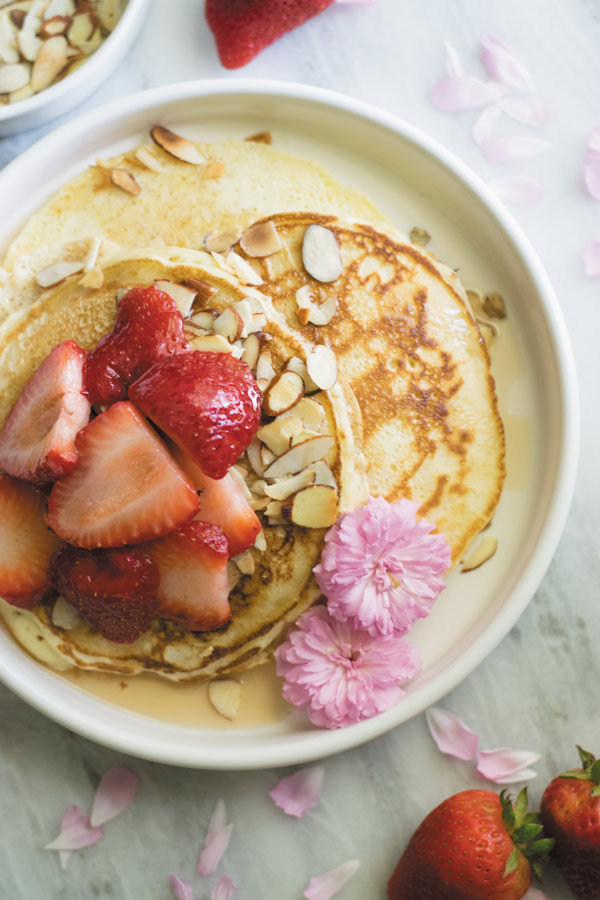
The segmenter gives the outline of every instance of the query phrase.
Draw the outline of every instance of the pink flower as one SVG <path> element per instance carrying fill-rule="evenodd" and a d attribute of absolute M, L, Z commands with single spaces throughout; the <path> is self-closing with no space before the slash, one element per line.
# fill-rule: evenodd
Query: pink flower
<path fill-rule="evenodd" d="M 317 582 L 328 601 L 327 606 L 332 616 L 339 621 L 349 620 L 356 628 L 366 629 L 371 635 L 403 634 L 407 632 L 415 620 L 428 615 L 436 598 L 444 587 L 443 573 L 451 564 L 451 552 L 443 534 L 431 534 L 434 525 L 416 518 L 418 504 L 405 499 L 391 504 L 382 498 L 376 498 L 340 518 L 325 536 L 326 545 L 319 564 L 314 570 Z"/>
<path fill-rule="evenodd" d="M 421 664 L 417 650 L 408 641 L 399 641 L 396 636 L 371 636 L 367 632 L 355 630 L 350 623 L 336 622 L 324 606 L 318 606 L 310 609 L 299 618 L 286 640 L 275 652 L 277 673 L 284 678 L 283 697 L 296 706 L 307 709 L 310 720 L 316 725 L 332 728 L 344 727 L 383 712 L 399 701 L 405 692 L 398 685 L 417 674 Z"/>

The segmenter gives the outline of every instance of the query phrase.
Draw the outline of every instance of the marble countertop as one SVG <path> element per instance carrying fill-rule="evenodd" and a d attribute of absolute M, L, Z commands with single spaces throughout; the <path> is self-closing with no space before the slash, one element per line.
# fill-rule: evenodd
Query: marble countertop
<path fill-rule="evenodd" d="M 589 198 L 582 184 L 583 156 L 588 135 L 600 122 L 600 0 L 421 0 L 417 3 L 377 0 L 373 6 L 337 4 L 273 46 L 237 74 L 221 69 L 198 0 L 154 0 L 148 20 L 127 59 L 94 95 L 61 121 L 120 96 L 150 87 L 192 79 L 237 76 L 298 81 L 345 92 L 401 116 L 442 142 L 488 182 L 515 173 L 536 175 L 545 188 L 537 204 L 512 209 L 545 264 L 556 289 L 574 350 L 580 385 L 582 421 L 580 462 L 571 512 L 555 556 L 535 597 L 514 628 L 488 658 L 441 703 L 477 729 L 485 745 L 525 748 L 543 753 L 528 791 L 535 806 L 552 775 L 576 763 L 575 742 L 599 754 L 600 731 L 595 692 L 600 676 L 600 655 L 593 640 L 600 631 L 600 564 L 599 385 L 600 280 L 584 277 L 581 255 L 588 242 L 600 239 L 600 203 Z M 358 873 L 339 894 L 341 900 L 384 900 L 386 880 L 414 828 L 431 808 L 455 791 L 482 785 L 468 764 L 441 755 L 432 741 L 423 714 L 361 748 L 324 760 L 325 778 L 320 804 L 303 820 L 287 819 L 270 801 L 267 793 L 285 772 L 218 773 L 181 769 L 132 759 L 78 737 L 38 713 L 0 685 L 0 847 L 1 895 L 14 898 L 170 900 L 169 873 L 175 872 L 192 883 L 196 898 L 208 898 L 213 883 L 193 875 L 197 853 L 217 798 L 225 799 L 234 830 L 225 868 L 237 883 L 239 900 L 297 900 L 312 876 L 353 857 L 362 860 Z M 520 50 L 535 77 L 537 100 L 552 110 L 554 121 L 543 130 L 553 149 L 533 160 L 499 167 L 488 163 L 470 135 L 477 113 L 443 114 L 430 105 L 429 90 L 444 73 L 444 41 L 450 41 L 479 73 L 479 40 L 486 32 L 498 35 Z M 69 802 L 88 806 L 99 777 L 114 764 L 130 765 L 141 777 L 142 787 L 133 807 L 116 822 L 98 846 L 77 853 L 63 872 L 55 856 L 40 849 L 57 834 L 63 811 Z M 0 141 L 1 167 L 58 123 Z M 568 900 L 572 896 L 559 875 L 549 871 L 542 888 L 550 900 Z"/>

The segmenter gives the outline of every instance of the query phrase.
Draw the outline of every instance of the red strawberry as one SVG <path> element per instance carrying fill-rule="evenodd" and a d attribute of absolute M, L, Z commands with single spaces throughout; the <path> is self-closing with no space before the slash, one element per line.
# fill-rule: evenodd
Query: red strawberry
<path fill-rule="evenodd" d="M 238 68 L 247 64 L 264 49 L 283 35 L 299 26 L 328 7 L 334 0 L 206 0 L 205 12 L 206 20 L 215 38 L 220 60 L 223 66 L 229 69 Z"/>
<path fill-rule="evenodd" d="M 94 351 L 90 353 L 86 363 L 84 375 L 86 389 L 93 404 L 109 404 L 126 398 L 128 386 L 160 359 L 173 353 L 179 353 L 189 350 L 189 344 L 184 334 L 183 319 L 174 300 L 167 294 L 154 286 L 145 287 L 137 286 L 130 289 L 119 301 L 116 320 L 112 330 L 102 338 Z"/>
<path fill-rule="evenodd" d="M 567 882 L 575 895 L 582 900 L 600 900 L 600 760 L 596 760 L 594 756 L 578 747 L 583 768 L 565 772 L 552 780 L 544 792 L 541 803 L 541 817 L 545 831 L 556 841 L 552 856 L 561 869 Z"/>
<path fill-rule="evenodd" d="M 61 343 L 50 353 L 36 370 L 23 389 L 6 421 L 0 437 L 0 468 L 11 475 L 38 484 L 50 482 L 63 476 L 74 467 L 77 460 L 75 441 L 76 433 L 87 424 L 90 414 L 90 402 L 82 392 L 83 384 L 82 371 L 87 353 L 72 340 Z"/>
<path fill-rule="evenodd" d="M 79 433 L 76 443 L 79 455 L 77 466 L 68 476 L 55 484 L 50 495 L 48 522 L 57 534 L 75 546 L 90 548 L 120 546 L 137 543 L 165 535 L 190 519 L 198 510 L 198 499 L 195 489 L 185 474 L 180 470 L 155 432 L 130 402 L 124 401 L 113 406 L 93 420 Z"/>
<path fill-rule="evenodd" d="M 109 640 L 119 643 L 131 643 L 148 629 L 157 601 L 156 593 L 159 581 L 158 570 L 148 555 L 139 548 L 130 547 L 107 550 L 84 550 L 73 547 L 65 547 L 53 556 L 51 569 L 55 587 L 86 616 L 91 625 Z"/>
<path fill-rule="evenodd" d="M 388 884 L 388 900 L 487 900 L 520 900 L 531 885 L 531 867 L 537 873 L 539 869 L 539 858 L 547 854 L 552 842 L 544 839 L 536 840 L 541 830 L 536 814 L 527 814 L 527 794 L 525 789 L 518 795 L 514 808 L 504 791 L 499 796 L 489 790 L 466 790 L 448 798 L 428 815 L 413 835 Z"/>
<path fill-rule="evenodd" d="M 261 524 L 241 489 L 231 475 L 227 474 L 220 480 L 212 479 L 205 475 L 197 465 L 178 448 L 174 445 L 172 452 L 177 463 L 189 477 L 200 494 L 200 504 L 197 519 L 214 524 L 223 530 L 229 540 L 229 556 L 235 556 L 253 545 L 261 528 Z"/>
<path fill-rule="evenodd" d="M 13 605 L 26 609 L 31 609 L 40 602 L 50 586 L 49 568 L 52 555 L 62 544 L 47 527 L 45 521 L 46 499 L 42 493 L 30 485 L 6 475 L 0 475 L 0 597 Z"/>
<path fill-rule="evenodd" d="M 248 365 L 229 354 L 193 351 L 166 358 L 158 362 L 131 386 L 129 394 L 131 400 L 186 453 L 197 463 L 205 474 L 214 479 L 222 478 L 247 447 L 260 424 L 261 394 Z"/>
<path fill-rule="evenodd" d="M 217 526 L 194 520 L 162 539 L 149 543 L 144 547 L 159 569 L 160 577 L 158 592 L 158 614 L 196 631 L 212 630 L 221 626 L 230 620 L 227 571 L 228 545 L 226 536 Z"/>

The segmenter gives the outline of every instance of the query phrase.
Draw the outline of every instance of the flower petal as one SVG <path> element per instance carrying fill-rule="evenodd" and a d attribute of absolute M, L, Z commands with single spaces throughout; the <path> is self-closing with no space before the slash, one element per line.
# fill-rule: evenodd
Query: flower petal
<path fill-rule="evenodd" d="M 600 276 L 600 241 L 593 241 L 586 248 L 583 255 L 585 270 L 585 274 L 588 276 Z"/>
<path fill-rule="evenodd" d="M 307 887 L 302 895 L 308 900 L 330 900 L 350 879 L 356 872 L 361 864 L 358 859 L 350 860 L 331 870 L 315 877 L 311 878 Z"/>
<path fill-rule="evenodd" d="M 92 826 L 99 826 L 121 814 L 133 800 L 140 786 L 140 779 L 135 773 L 125 767 L 117 766 L 107 771 L 101 780 L 95 795 L 90 820 Z"/>
<path fill-rule="evenodd" d="M 322 765 L 300 770 L 293 774 L 282 778 L 269 794 L 274 801 L 286 814 L 301 818 L 318 803 L 325 771 Z"/>
<path fill-rule="evenodd" d="M 229 900 L 235 893 L 237 889 L 236 883 L 227 874 L 221 874 L 211 893 L 211 900 Z"/>
<path fill-rule="evenodd" d="M 442 753 L 456 757 L 463 760 L 469 760 L 474 759 L 477 753 L 478 735 L 465 725 L 459 717 L 452 713 L 440 708 L 431 708 L 426 711 L 426 720 L 431 734 L 439 749 Z"/>
<path fill-rule="evenodd" d="M 194 900 L 191 886 L 172 872 L 169 877 L 169 880 L 175 896 L 176 900 Z"/>
<path fill-rule="evenodd" d="M 551 111 L 545 107 L 538 105 L 520 97 L 509 96 L 498 99 L 498 105 L 502 111 L 521 123 L 535 127 L 542 127 L 550 123 L 553 117 Z"/>
<path fill-rule="evenodd" d="M 531 887 L 523 897 L 522 900 L 549 900 L 546 894 L 534 887 Z"/>
<path fill-rule="evenodd" d="M 493 78 L 509 87 L 519 91 L 531 92 L 535 89 L 530 71 L 516 51 L 499 38 L 493 35 L 486 35 L 481 39 L 482 53 L 482 61 Z"/>
<path fill-rule="evenodd" d="M 504 92 L 502 86 L 494 82 L 486 82 L 474 77 L 449 75 L 436 84 L 431 91 L 430 98 L 435 107 L 444 112 L 456 112 L 485 106 L 499 98 Z"/>
<path fill-rule="evenodd" d="M 491 139 L 493 130 L 498 121 L 501 116 L 501 110 L 495 103 L 485 108 L 478 117 L 473 127 L 472 134 L 473 138 L 478 145 L 482 146 Z"/>
<path fill-rule="evenodd" d="M 600 199 L 600 127 L 593 130 L 588 141 L 584 162 L 584 178 L 587 189 L 590 195 L 595 199 Z"/>
<path fill-rule="evenodd" d="M 63 851 L 68 851 L 80 849 L 94 844 L 101 840 L 104 834 L 104 826 L 92 827 L 89 820 L 80 809 L 77 817 L 73 812 L 69 817 L 68 824 L 62 827 L 59 836 L 53 841 L 46 845 L 44 849 Z"/>
<path fill-rule="evenodd" d="M 456 48 L 448 42 L 445 42 L 446 58 L 446 71 L 449 76 L 460 77 L 464 76 L 464 67 Z"/>
<path fill-rule="evenodd" d="M 528 205 L 538 200 L 542 193 L 543 188 L 541 182 L 534 177 L 522 175 L 516 175 L 490 182 L 488 186 L 496 193 L 498 197 L 506 203 L 511 203 L 517 205 Z"/>
<path fill-rule="evenodd" d="M 525 159 L 533 158 L 552 148 L 552 144 L 547 141 L 538 138 L 526 136 L 514 136 L 490 140 L 483 144 L 483 149 L 488 160 L 494 164 L 503 164 Z"/>
<path fill-rule="evenodd" d="M 87 818 L 83 810 L 79 806 L 71 805 L 66 809 L 61 822 L 61 832 L 78 823 L 82 823 L 87 822 Z M 63 870 L 66 869 L 67 864 L 72 854 L 72 850 L 58 850 L 60 864 Z"/>
<path fill-rule="evenodd" d="M 500 783 L 511 783 L 528 779 L 536 775 L 526 768 L 539 760 L 541 755 L 532 751 L 525 751 L 508 748 L 499 748 L 497 749 L 479 751 L 477 758 L 477 774 L 486 779 Z M 525 777 L 521 778 L 521 772 L 525 772 Z"/>
<path fill-rule="evenodd" d="M 233 828 L 233 824 L 226 824 L 226 810 L 224 802 L 221 798 L 217 803 L 210 821 L 205 843 L 198 859 L 196 871 L 200 876 L 210 876 L 214 874 L 224 853 L 228 846 Z"/>

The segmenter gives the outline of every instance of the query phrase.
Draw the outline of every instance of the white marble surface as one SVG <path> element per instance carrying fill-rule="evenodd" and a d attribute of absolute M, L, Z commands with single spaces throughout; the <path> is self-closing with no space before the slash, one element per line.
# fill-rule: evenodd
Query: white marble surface
<path fill-rule="evenodd" d="M 600 203 L 589 198 L 582 187 L 582 160 L 587 135 L 600 121 L 600 0 L 420 0 L 416 3 L 376 0 L 374 7 L 336 5 L 275 45 L 237 75 L 300 81 L 348 93 L 400 115 L 441 141 L 488 181 L 515 172 L 537 175 L 546 188 L 538 204 L 513 211 L 545 263 L 557 291 L 575 352 L 581 391 L 582 417 L 581 456 L 573 504 L 563 537 L 544 581 L 519 623 L 483 664 L 442 702 L 479 731 L 484 745 L 528 748 L 544 753 L 529 793 L 536 804 L 549 777 L 574 763 L 575 742 L 600 753 L 600 731 L 595 690 L 600 676 L 600 656 L 594 642 L 600 626 L 599 589 L 600 478 L 598 474 L 600 353 L 600 281 L 584 277 L 580 253 L 589 241 L 600 238 Z M 468 765 L 439 755 L 421 716 L 363 747 L 325 761 L 325 781 L 320 805 L 304 820 L 287 819 L 266 796 L 283 773 L 272 771 L 227 774 L 185 770 L 128 759 L 67 732 L 0 687 L 0 896 L 10 898 L 169 900 L 168 873 L 174 871 L 193 883 L 196 898 L 208 898 L 212 884 L 193 875 L 197 852 L 216 799 L 224 797 L 235 829 L 224 869 L 238 882 L 240 900 L 294 900 L 300 898 L 310 876 L 356 856 L 363 861 L 358 873 L 339 895 L 343 900 L 383 900 L 388 876 L 409 836 L 428 810 L 454 791 L 481 785 Z M 478 38 L 491 31 L 518 46 L 533 71 L 539 101 L 552 109 L 554 120 L 544 131 L 554 148 L 534 161 L 501 167 L 488 164 L 469 135 L 476 113 L 445 115 L 432 108 L 427 93 L 444 72 L 444 40 L 450 40 L 479 73 Z M 93 97 L 71 115 L 150 86 L 206 77 L 236 78 L 220 68 L 199 0 L 154 0 L 150 17 L 130 57 Z M 64 873 L 54 855 L 40 849 L 57 833 L 62 812 L 69 802 L 88 806 L 99 776 L 114 763 L 128 764 L 141 775 L 142 787 L 133 807 L 109 827 L 103 843 L 75 855 Z M 6 163 L 55 125 L 0 141 L 0 166 Z M 549 872 L 543 888 L 550 900 L 567 900 L 571 895 L 559 876 Z"/>

